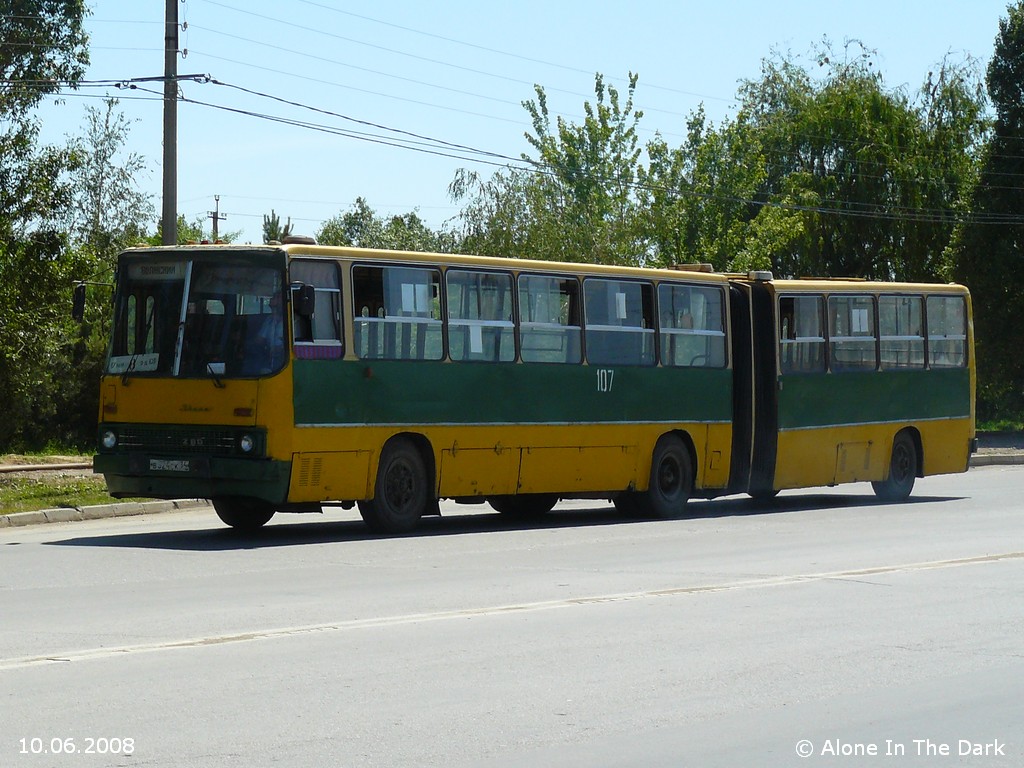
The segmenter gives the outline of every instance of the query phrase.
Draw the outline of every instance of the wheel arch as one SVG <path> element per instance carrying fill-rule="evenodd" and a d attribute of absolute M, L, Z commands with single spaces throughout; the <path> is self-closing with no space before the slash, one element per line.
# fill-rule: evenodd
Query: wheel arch
<path fill-rule="evenodd" d="M 915 476 L 919 478 L 924 478 L 924 459 L 923 442 L 920 432 L 916 426 L 908 425 L 898 430 L 894 435 L 890 444 L 890 453 L 895 442 L 901 434 L 906 434 L 911 440 L 915 450 L 917 459 Z"/>
<path fill-rule="evenodd" d="M 699 485 L 703 478 L 702 468 L 697 459 L 697 453 L 694 441 L 689 432 L 684 429 L 677 428 L 662 433 L 655 442 L 655 447 L 658 441 L 665 437 L 676 437 L 681 441 L 687 453 L 690 462 L 691 476 L 691 486 L 689 490 L 691 495 Z M 651 447 L 651 456 L 653 459 L 654 446 Z M 648 475 L 650 470 L 648 466 Z"/>
<path fill-rule="evenodd" d="M 371 478 L 373 478 L 374 487 L 370 488 L 371 495 L 375 493 L 376 475 L 380 459 L 389 444 L 397 440 L 404 439 L 411 443 L 420 455 L 424 463 L 424 467 L 428 477 L 430 486 L 435 499 L 437 498 L 439 480 L 437 470 L 437 460 L 432 445 L 426 436 L 420 433 L 409 431 L 392 434 L 382 445 L 371 472 Z"/>

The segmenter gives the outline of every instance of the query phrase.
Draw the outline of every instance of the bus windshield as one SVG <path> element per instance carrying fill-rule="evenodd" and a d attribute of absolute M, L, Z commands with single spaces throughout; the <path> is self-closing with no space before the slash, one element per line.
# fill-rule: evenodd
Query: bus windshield
<path fill-rule="evenodd" d="M 127 377 L 139 375 L 206 378 L 261 376 L 280 370 L 286 362 L 285 325 L 282 272 L 277 268 L 234 265 L 228 260 L 213 262 L 168 259 L 142 262 L 130 261 L 122 266 L 117 294 L 112 346 L 106 372 Z"/>

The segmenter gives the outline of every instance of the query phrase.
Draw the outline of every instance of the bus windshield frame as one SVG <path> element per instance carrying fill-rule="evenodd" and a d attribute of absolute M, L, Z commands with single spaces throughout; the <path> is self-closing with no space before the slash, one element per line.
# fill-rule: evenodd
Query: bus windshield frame
<path fill-rule="evenodd" d="M 105 373 L 122 377 L 187 378 L 211 378 L 218 384 L 222 378 L 263 377 L 283 370 L 288 360 L 287 323 L 284 259 L 254 261 L 252 252 L 225 252 L 219 259 L 182 250 L 161 251 L 157 254 L 124 254 L 120 260 L 114 303 L 114 320 Z"/>

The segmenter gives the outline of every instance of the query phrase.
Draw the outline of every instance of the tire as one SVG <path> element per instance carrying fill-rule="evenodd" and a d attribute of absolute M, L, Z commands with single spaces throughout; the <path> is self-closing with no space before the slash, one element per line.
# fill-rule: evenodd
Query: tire
<path fill-rule="evenodd" d="M 649 489 L 644 493 L 635 496 L 635 507 L 641 516 L 658 519 L 667 519 L 682 515 L 691 492 L 693 484 L 693 471 L 689 452 L 680 438 L 674 435 L 663 435 L 657 442 L 653 453 Z"/>
<path fill-rule="evenodd" d="M 521 495 L 505 495 L 490 497 L 487 500 L 491 507 L 502 515 L 514 518 L 523 518 L 540 517 L 550 512 L 558 501 L 558 496 L 554 494 L 523 494 Z"/>
<path fill-rule="evenodd" d="M 779 493 L 779 490 L 771 489 L 760 489 L 762 490 L 749 491 L 748 494 L 755 502 L 762 504 L 766 504 L 774 500 Z"/>
<path fill-rule="evenodd" d="M 877 497 L 884 501 L 891 502 L 903 501 L 909 497 L 914 486 L 918 471 L 919 459 L 914 441 L 906 430 L 896 434 L 893 444 L 887 480 L 872 482 L 872 487 Z"/>
<path fill-rule="evenodd" d="M 361 517 L 373 531 L 379 533 L 403 533 L 413 530 L 427 510 L 428 505 L 433 499 L 423 458 L 412 442 L 404 438 L 395 438 L 387 443 L 382 452 L 377 471 L 374 498 L 358 504 Z"/>
<path fill-rule="evenodd" d="M 213 500 L 214 509 L 219 518 L 227 525 L 237 530 L 249 532 L 256 531 L 265 525 L 275 515 L 275 510 L 269 503 L 256 499 L 241 497 L 227 497 Z"/>

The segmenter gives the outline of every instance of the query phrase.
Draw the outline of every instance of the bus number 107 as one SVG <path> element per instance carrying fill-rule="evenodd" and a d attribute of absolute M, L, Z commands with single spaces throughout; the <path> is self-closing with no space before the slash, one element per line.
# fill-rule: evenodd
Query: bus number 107
<path fill-rule="evenodd" d="M 611 369 L 597 369 L 597 391 L 603 393 L 612 391 L 615 370 Z"/>

